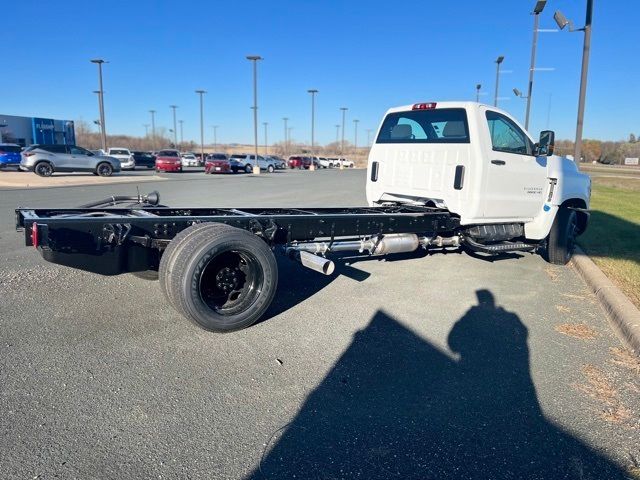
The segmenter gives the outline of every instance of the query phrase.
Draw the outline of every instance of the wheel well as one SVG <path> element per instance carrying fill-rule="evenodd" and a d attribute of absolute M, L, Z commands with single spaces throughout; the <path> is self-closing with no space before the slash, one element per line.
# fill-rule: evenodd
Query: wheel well
<path fill-rule="evenodd" d="M 576 210 L 578 226 L 578 234 L 583 233 L 586 229 L 589 218 L 589 214 L 580 210 Z M 586 201 L 576 198 L 564 200 L 560 207 L 573 207 L 581 209 L 587 209 Z"/>

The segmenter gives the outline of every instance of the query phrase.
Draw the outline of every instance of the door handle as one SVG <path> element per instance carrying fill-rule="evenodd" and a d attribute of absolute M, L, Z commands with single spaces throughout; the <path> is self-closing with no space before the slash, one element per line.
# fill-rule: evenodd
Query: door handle
<path fill-rule="evenodd" d="M 506 163 L 505 161 L 501 160 L 491 160 L 491 163 L 495 165 L 505 165 Z"/>

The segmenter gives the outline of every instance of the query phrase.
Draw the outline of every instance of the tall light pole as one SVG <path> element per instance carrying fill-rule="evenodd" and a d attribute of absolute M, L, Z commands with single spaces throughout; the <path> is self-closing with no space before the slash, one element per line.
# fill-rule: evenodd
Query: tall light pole
<path fill-rule="evenodd" d="M 569 20 L 559 11 L 555 11 L 554 18 L 560 29 L 564 29 L 568 24 L 570 32 L 577 31 L 584 31 L 583 53 L 582 60 L 579 98 L 574 153 L 574 161 L 579 162 L 581 158 L 582 137 L 584 117 L 589 57 L 591 39 L 593 0 L 587 0 L 585 26 L 579 29 L 573 29 L 573 23 Z"/>
<path fill-rule="evenodd" d="M 496 75 L 495 91 L 494 102 L 494 106 L 496 106 L 497 108 L 498 102 L 499 82 L 500 66 L 504 59 L 504 56 L 498 56 L 495 62 L 497 66 Z"/>
<path fill-rule="evenodd" d="M 371 142 L 370 144 L 370 135 L 372 131 L 372 129 L 368 129 L 366 130 L 367 134 L 367 146 L 370 146 Z"/>
<path fill-rule="evenodd" d="M 177 138 L 177 128 L 176 113 L 176 109 L 179 107 L 176 105 L 170 105 L 170 107 L 173 111 L 173 123 L 174 143 L 174 147 L 177 148 L 177 143 L 178 145 Z"/>
<path fill-rule="evenodd" d="M 264 137 L 265 141 L 264 145 L 265 149 L 265 156 L 269 155 L 268 154 L 268 130 L 267 132 L 268 126 L 268 122 L 263 122 L 264 130 Z"/>
<path fill-rule="evenodd" d="M 143 124 L 143 126 L 145 129 L 145 137 L 148 137 L 148 130 L 150 125 L 148 124 Z"/>
<path fill-rule="evenodd" d="M 308 91 L 311 95 L 311 155 L 314 156 L 314 147 L 315 119 L 315 96 L 319 91 L 316 89 L 309 89 Z"/>
<path fill-rule="evenodd" d="M 531 56 L 528 85 L 526 110 L 525 117 L 525 130 L 528 130 L 532 95 L 533 81 L 534 73 L 538 31 L 539 21 L 539 15 L 543 10 L 547 0 L 537 0 L 536 4 L 533 11 L 534 20 L 533 35 Z"/>
<path fill-rule="evenodd" d="M 357 119 L 355 119 L 353 120 L 354 124 L 354 150 L 357 155 L 358 136 L 358 126 L 359 120 Z"/>
<path fill-rule="evenodd" d="M 107 62 L 102 59 L 93 59 L 89 62 L 97 64 L 98 68 L 99 78 L 99 105 L 100 121 L 101 133 L 102 147 L 103 151 L 107 152 L 106 128 L 105 123 L 104 100 L 103 80 L 102 73 L 102 65 Z"/>
<path fill-rule="evenodd" d="M 288 152 L 288 132 L 287 123 L 289 119 L 287 117 L 283 117 L 284 125 L 284 155 L 287 156 Z"/>
<path fill-rule="evenodd" d="M 156 111 L 154 110 L 148 110 L 151 115 L 151 119 L 152 139 L 152 149 L 156 151 L 156 141 L 155 120 L 155 115 Z"/>
<path fill-rule="evenodd" d="M 184 120 L 179 120 L 180 128 L 180 144 L 183 145 L 184 143 L 183 130 L 183 126 Z"/>
<path fill-rule="evenodd" d="M 253 168 L 253 174 L 260 174 L 260 167 L 258 163 L 258 117 L 257 112 L 258 108 L 257 91 L 257 61 L 262 60 L 262 57 L 255 55 L 250 55 L 245 58 L 253 63 L 253 84 L 254 104 L 252 108 L 254 115 L 254 132 L 255 160 Z"/>
<path fill-rule="evenodd" d="M 340 154 L 344 156 L 344 141 L 345 129 L 345 125 L 346 111 L 349 109 L 346 107 L 339 107 L 342 112 L 342 116 L 341 137 L 341 149 Z"/>
<path fill-rule="evenodd" d="M 480 92 L 482 85 L 480 84 L 476 84 L 476 102 L 479 103 Z"/>
<path fill-rule="evenodd" d="M 201 159 L 203 163 L 204 161 L 204 120 L 203 99 L 203 95 L 208 92 L 204 90 L 200 89 L 195 91 L 199 96 L 200 106 L 200 132 L 201 154 Z"/>
<path fill-rule="evenodd" d="M 212 128 L 213 128 L 214 138 L 214 150 L 217 150 L 217 129 L 220 127 L 217 125 L 213 125 Z"/>

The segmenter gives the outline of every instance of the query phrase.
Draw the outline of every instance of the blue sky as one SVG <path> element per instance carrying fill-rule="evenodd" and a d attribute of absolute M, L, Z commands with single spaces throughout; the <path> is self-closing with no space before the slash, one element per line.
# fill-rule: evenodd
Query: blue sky
<path fill-rule="evenodd" d="M 0 113 L 91 121 L 97 117 L 97 71 L 89 59 L 101 56 L 110 62 L 104 68 L 106 122 L 109 133 L 144 135 L 144 123 L 150 123 L 149 109 L 157 110 L 156 125 L 172 127 L 170 104 L 178 104 L 178 118 L 184 119 L 184 139 L 199 139 L 198 87 L 205 89 L 205 141 L 212 141 L 212 124 L 219 124 L 219 142 L 252 142 L 252 76 L 246 54 L 259 54 L 265 58 L 259 65 L 259 122 L 269 121 L 269 142 L 283 140 L 283 117 L 289 117 L 294 140 L 307 141 L 310 137 L 310 100 L 306 89 L 317 88 L 316 137 L 320 143 L 334 142 L 342 105 L 348 107 L 347 138 L 353 141 L 353 118 L 359 119 L 359 144 L 366 140 L 366 129 L 376 129 L 386 108 L 421 101 L 475 99 L 475 83 L 483 84 L 483 102 L 492 103 L 495 78 L 495 57 L 505 54 L 500 86 L 501 106 L 523 121 L 525 101 L 512 95 L 513 86 L 526 91 L 533 19 L 529 14 L 535 0 L 390 2 L 386 1 L 174 1 L 44 2 L 13 0 L 4 3 L 2 28 L 4 68 L 0 80 Z M 632 132 L 639 135 L 640 79 L 637 21 L 640 16 L 640 2 L 609 2 L 595 0 L 591 59 L 585 123 L 585 138 L 622 139 Z M 564 31 L 539 35 L 537 66 L 556 69 L 536 73 L 530 130 L 535 134 L 548 126 L 561 138 L 574 138 L 583 34 Z M 549 0 L 540 20 L 540 28 L 556 28 L 552 11 L 560 9 L 579 26 L 583 26 L 586 0 Z M 550 94 L 550 125 L 546 125 Z"/>

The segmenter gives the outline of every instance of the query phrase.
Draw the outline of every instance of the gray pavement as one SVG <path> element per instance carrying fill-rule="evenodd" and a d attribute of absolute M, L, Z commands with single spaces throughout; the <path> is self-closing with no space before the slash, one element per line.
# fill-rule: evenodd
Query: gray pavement
<path fill-rule="evenodd" d="M 136 193 L 133 184 L 46 189 L 0 191 L 0 470 L 3 478 L 349 478 L 515 478 L 640 478 L 640 364 L 627 353 L 608 325 L 599 304 L 573 269 L 548 265 L 540 257 L 526 254 L 489 262 L 460 253 L 406 256 L 388 261 L 352 259 L 332 277 L 324 277 L 281 259 L 279 293 L 265 320 L 247 330 L 223 335 L 202 331 L 175 313 L 162 297 L 156 284 L 127 275 L 107 278 L 45 263 L 13 230 L 13 207 L 71 206 L 113 194 Z M 206 176 L 194 173 L 140 186 L 143 193 L 158 187 L 164 204 L 179 206 L 348 206 L 364 204 L 364 170 L 279 173 L 267 176 Z"/>

